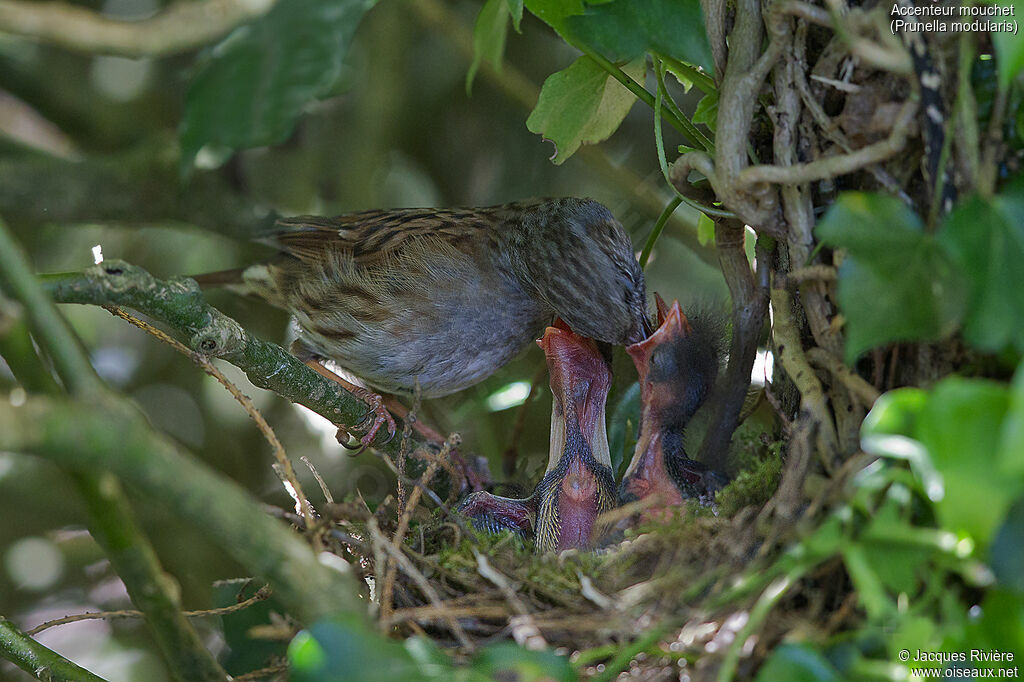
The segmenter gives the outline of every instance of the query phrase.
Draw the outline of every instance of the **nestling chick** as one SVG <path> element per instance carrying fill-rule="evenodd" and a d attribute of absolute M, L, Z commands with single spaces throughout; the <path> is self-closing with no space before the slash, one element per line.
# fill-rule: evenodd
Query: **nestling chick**
<path fill-rule="evenodd" d="M 548 362 L 553 398 L 548 468 L 532 496 L 519 500 L 495 496 L 485 492 L 474 493 L 463 502 L 459 511 L 470 517 L 476 527 L 492 532 L 511 530 L 527 537 L 532 530 L 538 551 L 592 548 L 600 538 L 602 531 L 597 522 L 598 516 L 615 505 L 615 490 L 605 426 L 605 404 L 611 381 L 609 367 L 593 342 L 563 328 L 549 327 L 540 343 Z"/>
<path fill-rule="evenodd" d="M 663 509 L 680 504 L 686 498 L 707 498 L 724 484 L 724 476 L 689 458 L 684 448 L 685 427 L 706 398 L 717 377 L 719 362 L 719 340 L 712 337 L 713 332 L 700 324 L 692 325 L 675 301 L 669 309 L 657 296 L 659 327 L 647 340 L 627 347 L 639 374 L 641 391 L 640 433 L 632 459 L 620 485 L 619 496 L 622 503 L 658 495 Z"/>
<path fill-rule="evenodd" d="M 247 290 L 292 313 L 300 332 L 293 350 L 302 360 L 329 358 L 380 392 L 410 394 L 418 383 L 423 398 L 444 396 L 480 382 L 514 357 L 558 315 L 577 333 L 613 344 L 637 343 L 649 333 L 643 276 L 622 226 L 604 206 L 589 199 L 563 198 L 528 201 L 482 208 L 372 210 L 330 218 L 303 216 L 280 221 L 275 232 L 262 241 L 280 250 L 280 256 L 242 270 L 197 277 L 201 284 L 220 285 L 243 282 Z"/>

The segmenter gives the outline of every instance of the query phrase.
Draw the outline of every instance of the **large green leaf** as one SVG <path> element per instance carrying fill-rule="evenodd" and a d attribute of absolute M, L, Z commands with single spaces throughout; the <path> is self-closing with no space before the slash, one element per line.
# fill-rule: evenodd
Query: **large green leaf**
<path fill-rule="evenodd" d="M 946 218 L 937 238 L 959 266 L 968 285 L 969 298 L 964 321 L 964 336 L 971 344 L 983 350 L 998 351 L 1012 345 L 1024 352 L 1024 232 L 1024 182 L 1017 181 L 990 201 L 974 197 L 962 203 Z"/>
<path fill-rule="evenodd" d="M 206 144 L 234 149 L 272 144 L 283 140 L 293 129 L 296 118 L 311 101 L 329 94 L 341 74 L 343 61 L 359 21 L 376 0 L 288 0 L 276 4 L 271 11 L 258 20 L 237 29 L 213 49 L 194 77 L 187 96 L 184 116 L 180 132 L 183 168 L 188 168 L 198 151 Z"/>
<path fill-rule="evenodd" d="M 925 233 L 917 215 L 895 198 L 869 193 L 848 193 L 841 196 L 818 225 L 817 234 L 826 244 L 847 249 L 847 256 L 839 271 L 839 302 L 847 319 L 846 358 L 850 363 L 866 350 L 889 342 L 938 339 L 954 330 L 963 310 L 963 295 L 955 268 L 933 237 Z"/>
<path fill-rule="evenodd" d="M 613 60 L 623 61 L 638 58 L 648 51 L 655 51 L 689 63 L 701 66 L 710 72 L 713 64 L 699 0 L 616 0 L 612 2 L 589 5 L 582 16 L 569 16 L 566 21 L 572 36 L 590 45 Z"/>
<path fill-rule="evenodd" d="M 1017 396 L 1004 385 L 994 381 L 951 377 L 939 382 L 928 394 L 918 389 L 901 389 L 883 395 L 866 418 L 862 430 L 862 447 L 868 452 L 907 459 L 917 473 L 928 496 L 934 504 L 942 528 L 958 533 L 966 533 L 982 546 L 987 547 L 1012 502 L 1024 492 L 1024 453 L 1017 449 L 1013 427 L 1021 417 L 1017 412 Z M 885 526 L 877 518 L 871 527 L 875 540 L 885 537 Z"/>
<path fill-rule="evenodd" d="M 552 159 L 557 164 L 561 164 L 575 152 L 581 144 L 592 144 L 606 139 L 617 129 L 636 100 L 634 95 L 587 56 L 578 59 L 566 69 L 552 74 L 544 83 L 537 105 L 527 120 L 527 127 L 530 131 L 542 135 L 556 145 L 556 152 Z M 624 66 L 623 70 L 636 80 L 642 81 L 646 66 L 642 59 Z"/>
<path fill-rule="evenodd" d="M 917 424 L 917 437 L 929 452 L 937 469 L 943 477 L 945 493 L 936 506 L 942 526 L 950 530 L 967 532 L 979 543 L 986 546 L 1005 515 L 1010 504 L 1024 489 L 1024 479 L 1019 476 L 1010 476 L 1001 470 L 999 448 L 1003 421 L 1009 406 L 1009 392 L 1005 386 L 996 382 L 952 377 L 937 384 Z"/>

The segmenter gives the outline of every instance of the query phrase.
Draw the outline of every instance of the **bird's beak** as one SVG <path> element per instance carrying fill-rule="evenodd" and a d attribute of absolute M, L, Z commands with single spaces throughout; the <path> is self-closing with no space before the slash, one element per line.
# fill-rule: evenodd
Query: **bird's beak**
<path fill-rule="evenodd" d="M 708 345 L 711 339 L 696 333 L 676 301 L 669 307 L 656 295 L 659 327 L 646 341 L 626 348 L 637 368 L 641 385 L 641 401 L 640 434 L 634 454 L 619 489 L 620 501 L 625 502 L 658 496 L 654 509 L 656 515 L 688 498 L 696 498 L 705 501 L 728 481 L 723 475 L 688 457 L 684 447 L 684 428 L 707 394 L 717 374 L 717 356 Z"/>
<path fill-rule="evenodd" d="M 633 360 L 638 373 L 641 390 L 641 401 L 640 432 L 633 458 L 623 478 L 619 491 L 620 501 L 627 502 L 657 495 L 664 506 L 679 505 L 683 498 L 669 472 L 665 446 L 665 433 L 662 422 L 663 407 L 681 398 L 676 393 L 678 384 L 661 381 L 652 381 L 650 359 L 657 349 L 686 337 L 693 332 L 677 301 L 669 308 L 656 293 L 656 300 L 659 328 L 644 341 L 627 347 L 627 352 Z"/>
<path fill-rule="evenodd" d="M 539 343 L 546 355 L 553 397 L 548 470 L 536 493 L 539 503 L 536 530 L 537 547 L 543 551 L 593 547 L 602 529 L 597 528 L 597 516 L 614 507 L 615 495 L 605 423 L 605 405 L 611 382 L 611 372 L 594 341 L 577 335 L 563 326 L 548 327 Z"/>

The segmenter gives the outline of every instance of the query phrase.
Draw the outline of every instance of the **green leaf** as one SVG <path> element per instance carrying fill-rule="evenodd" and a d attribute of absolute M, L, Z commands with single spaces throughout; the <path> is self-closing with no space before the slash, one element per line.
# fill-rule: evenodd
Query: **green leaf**
<path fill-rule="evenodd" d="M 699 66 L 710 72 L 713 64 L 699 0 L 616 0 L 611 2 L 588 6 L 583 16 L 571 16 L 566 20 L 573 37 L 580 39 L 615 61 L 624 61 L 638 58 L 650 50 Z"/>
<path fill-rule="evenodd" d="M 790 682 L 838 682 L 841 678 L 838 672 L 818 650 L 806 644 L 784 644 L 776 647 L 755 678 L 756 682 L 773 682 L 779 680 Z"/>
<path fill-rule="evenodd" d="M 566 22 L 570 16 L 583 14 L 584 8 L 582 0 L 525 0 L 525 8 L 553 28 L 558 34 L 564 38 L 568 35 Z"/>
<path fill-rule="evenodd" d="M 496 69 L 500 70 L 506 43 L 510 12 L 507 0 L 487 0 L 479 13 L 474 26 L 473 43 L 474 51 L 473 58 L 466 75 L 466 87 L 467 95 L 471 92 L 472 84 L 481 63 L 485 60 L 491 63 Z M 522 9 L 520 5 L 520 17 Z"/>
<path fill-rule="evenodd" d="M 263 17 L 234 31 L 214 48 L 193 79 L 187 95 L 180 135 L 183 168 L 188 169 L 199 150 L 207 144 L 237 149 L 278 143 L 289 135 L 298 116 L 311 101 L 329 94 L 341 74 L 343 61 L 360 20 L 376 0 L 291 0 L 278 3 Z"/>
<path fill-rule="evenodd" d="M 1024 480 L 1019 476 L 1007 476 L 998 466 L 998 449 L 1002 424 L 1009 406 L 1009 392 L 1004 385 L 991 381 L 952 377 L 939 382 L 935 387 L 917 423 L 917 438 L 928 451 L 935 466 L 943 478 L 945 493 L 936 504 L 936 511 L 943 527 L 952 531 L 969 533 L 980 546 L 987 546 L 1012 501 L 1024 491 Z"/>
<path fill-rule="evenodd" d="M 530 651 L 511 643 L 501 643 L 487 647 L 474 657 L 469 668 L 487 680 L 563 680 L 567 682 L 577 679 L 569 660 L 563 656 L 558 656 L 551 650 Z"/>
<path fill-rule="evenodd" d="M 968 284 L 968 302 L 964 323 L 964 336 L 972 345 L 983 350 L 998 351 L 1014 344 L 1019 352 L 1024 350 L 1024 270 L 1021 266 L 1024 261 L 1024 182 L 1018 182 L 990 202 L 976 196 L 962 203 L 945 220 L 938 234 L 938 240 L 959 266 Z"/>
<path fill-rule="evenodd" d="M 845 193 L 823 218 L 817 228 L 817 235 L 830 246 L 845 248 L 848 254 L 839 271 L 839 303 L 847 318 L 846 360 L 852 363 L 863 351 L 893 341 L 930 340 L 940 338 L 952 332 L 963 311 L 963 296 L 955 269 L 932 236 L 925 233 L 917 215 L 895 198 L 882 195 L 862 193 Z"/>
<path fill-rule="evenodd" d="M 719 96 L 717 91 L 706 95 L 699 101 L 696 107 L 691 121 L 695 124 L 704 123 L 707 127 L 714 132 L 717 120 Z"/>
<path fill-rule="evenodd" d="M 861 543 L 852 542 L 844 546 L 841 551 L 848 573 L 858 595 L 859 599 L 870 619 L 877 621 L 883 621 L 892 616 L 896 610 L 896 606 L 889 598 L 886 592 L 875 563 L 869 557 L 869 553 Z"/>
<path fill-rule="evenodd" d="M 889 499 L 871 518 L 862 536 L 862 542 L 875 566 L 885 566 L 885 571 L 879 571 L 878 575 L 883 585 L 892 592 L 914 593 L 918 574 L 925 561 L 929 558 L 930 550 L 902 539 L 915 531 L 901 516 L 901 507 Z"/>
<path fill-rule="evenodd" d="M 697 228 L 697 237 L 700 244 L 704 246 L 714 243 L 715 235 L 715 225 L 713 220 L 703 213 L 699 213 Z"/>
<path fill-rule="evenodd" d="M 555 143 L 556 152 L 552 159 L 557 164 L 561 164 L 575 152 L 581 144 L 592 144 L 606 139 L 617 129 L 636 100 L 635 96 L 588 57 L 579 58 L 565 70 L 554 73 L 544 82 L 537 105 L 527 120 L 527 129 Z M 622 67 L 623 71 L 635 79 L 643 80 L 646 64 L 642 59 Z"/>
<path fill-rule="evenodd" d="M 341 682 L 376 679 L 412 682 L 427 679 L 451 679 L 453 672 L 450 666 L 441 665 L 436 656 L 427 656 L 421 651 L 415 656 L 403 645 L 368 629 L 366 625 L 355 618 L 340 617 L 330 620 L 319 621 L 295 636 L 289 646 L 290 679 L 296 682 Z"/>
<path fill-rule="evenodd" d="M 512 19 L 514 29 L 517 33 L 521 33 L 521 23 L 524 7 L 524 0 L 506 0 L 509 13 Z"/>
<path fill-rule="evenodd" d="M 1005 88 L 1019 74 L 1024 65 L 1024 36 L 1012 31 L 992 31 L 991 36 L 997 57 L 1000 87 Z M 1024 10 L 1024 3 L 1017 0 L 1010 2 L 998 2 L 993 4 L 1000 6 L 1013 8 L 1014 14 L 1008 17 L 996 16 L 991 17 L 992 21 L 1014 21 Z"/>

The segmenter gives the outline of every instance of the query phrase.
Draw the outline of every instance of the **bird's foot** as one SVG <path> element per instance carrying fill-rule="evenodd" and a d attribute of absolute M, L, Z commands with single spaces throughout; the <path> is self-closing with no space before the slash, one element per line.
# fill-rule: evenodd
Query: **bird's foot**
<path fill-rule="evenodd" d="M 365 432 L 359 439 L 361 444 L 360 452 L 372 443 L 379 430 L 386 423 L 388 427 L 389 440 L 394 437 L 396 430 L 396 424 L 393 417 L 384 405 L 384 400 L 381 395 L 363 387 L 355 385 L 324 366 L 319 360 L 314 358 L 305 361 L 305 364 L 322 376 L 340 385 L 349 393 L 365 402 L 368 408 L 358 423 L 350 427 L 346 426 L 339 428 L 336 438 L 345 447 L 352 430 Z M 368 427 L 363 426 L 369 423 Z"/>

